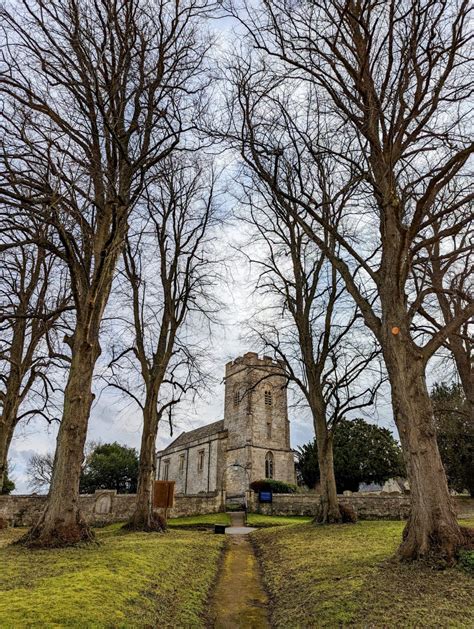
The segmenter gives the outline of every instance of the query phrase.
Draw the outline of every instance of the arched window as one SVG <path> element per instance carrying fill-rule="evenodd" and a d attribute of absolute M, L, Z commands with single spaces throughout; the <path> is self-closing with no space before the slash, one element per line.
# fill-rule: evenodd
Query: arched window
<path fill-rule="evenodd" d="M 233 401 L 234 407 L 240 406 L 239 405 L 241 398 L 241 393 L 239 389 L 237 388 L 234 392 L 234 397 Z"/>
<path fill-rule="evenodd" d="M 271 452 L 267 452 L 265 456 L 265 477 L 269 479 L 273 479 L 274 477 L 274 460 L 273 453 Z"/>
<path fill-rule="evenodd" d="M 272 392 L 268 390 L 266 390 L 264 394 L 264 397 L 265 405 L 270 406 L 272 405 Z"/>

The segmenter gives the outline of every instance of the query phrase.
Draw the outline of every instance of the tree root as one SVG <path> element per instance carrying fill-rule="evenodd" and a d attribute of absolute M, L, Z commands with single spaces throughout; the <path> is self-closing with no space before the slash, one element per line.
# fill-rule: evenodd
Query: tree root
<path fill-rule="evenodd" d="M 93 531 L 84 521 L 80 520 L 74 525 L 57 524 L 54 528 L 46 530 L 41 523 L 31 529 L 15 543 L 26 546 L 27 548 L 36 549 L 61 548 L 73 546 L 80 544 L 96 542 L 95 535 Z"/>
<path fill-rule="evenodd" d="M 161 515 L 153 514 L 148 517 L 132 517 L 127 523 L 123 525 L 122 529 L 128 531 L 154 532 L 158 532 L 162 533 L 166 531 L 167 527 L 166 520 Z"/>
<path fill-rule="evenodd" d="M 456 563 L 461 550 L 474 548 L 474 529 L 459 526 L 454 528 L 442 526 L 428 534 L 419 533 L 413 524 L 407 523 L 403 535 L 403 540 L 398 550 L 398 556 L 401 561 L 420 561 L 436 569 L 443 569 L 452 566 Z"/>
<path fill-rule="evenodd" d="M 357 522 L 357 515 L 352 506 L 340 503 L 338 503 L 339 510 L 339 514 L 335 514 L 331 511 L 324 509 L 323 505 L 321 505 L 316 516 L 313 520 L 313 523 L 318 524 L 334 524 L 353 523 Z"/>

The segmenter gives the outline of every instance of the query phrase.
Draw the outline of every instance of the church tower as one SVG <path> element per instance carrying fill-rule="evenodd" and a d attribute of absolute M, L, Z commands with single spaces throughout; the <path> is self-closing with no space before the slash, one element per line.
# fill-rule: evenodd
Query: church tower
<path fill-rule="evenodd" d="M 294 457 L 290 447 L 290 429 L 289 429 L 286 380 L 281 363 L 266 356 L 259 358 L 258 354 L 250 352 L 226 365 L 224 428 L 228 431 L 226 460 L 225 487 L 228 495 L 245 493 L 249 482 L 266 478 L 295 483 Z"/>

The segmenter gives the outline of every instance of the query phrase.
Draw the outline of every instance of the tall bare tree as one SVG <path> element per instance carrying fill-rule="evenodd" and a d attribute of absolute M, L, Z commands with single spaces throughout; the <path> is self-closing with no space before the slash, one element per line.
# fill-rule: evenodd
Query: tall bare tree
<path fill-rule="evenodd" d="M 95 364 L 101 352 L 99 333 L 103 314 L 110 293 L 116 265 L 124 246 L 130 213 L 140 197 L 151 171 L 175 149 L 185 132 L 193 128 L 200 108 L 207 43 L 199 31 L 207 0 L 175 0 L 106 0 L 91 3 L 86 0 L 23 0 L 10 8 L 2 8 L 3 40 L 0 92 L 3 103 L 2 144 L 2 166 L 0 172 L 0 196 L 15 211 L 34 215 L 54 229 L 56 237 L 41 244 L 67 262 L 76 311 L 76 326 L 69 340 L 73 355 L 64 397 L 64 409 L 58 439 L 53 476 L 47 506 L 39 522 L 29 534 L 29 543 L 41 546 L 71 544 L 91 537 L 91 531 L 79 513 L 78 491 L 85 438 L 93 396 L 91 385 Z"/>
<path fill-rule="evenodd" d="M 15 429 L 19 422 L 39 415 L 50 423 L 58 418 L 50 398 L 56 388 L 54 372 L 58 366 L 57 336 L 61 329 L 67 330 L 61 316 L 72 307 L 70 295 L 65 284 L 64 269 L 59 268 L 53 255 L 43 248 L 30 244 L 14 247 L 11 240 L 7 239 L 1 242 L 5 249 L 0 255 L 2 270 L 0 281 L 0 331 L 1 337 L 0 360 L 0 492 L 6 470 L 8 453 Z"/>
<path fill-rule="evenodd" d="M 199 327 L 214 319 L 218 305 L 213 289 L 219 277 L 213 240 L 219 217 L 215 196 L 215 177 L 209 167 L 196 158 L 181 156 L 165 160 L 144 194 L 139 213 L 132 223 L 123 258 L 124 289 L 127 297 L 120 319 L 127 322 L 120 344 L 115 343 L 114 356 L 110 364 L 113 376 L 109 383 L 132 397 L 142 410 L 143 421 L 136 508 L 127 527 L 136 530 L 159 530 L 162 524 L 153 515 L 152 487 L 156 466 L 156 441 L 160 419 L 176 405 L 187 392 L 205 387 L 205 373 L 202 368 Z"/>
<path fill-rule="evenodd" d="M 433 413 L 426 385 L 425 369 L 430 356 L 474 313 L 472 302 L 430 335 L 418 335 L 415 324 L 426 294 L 417 291 L 412 270 L 417 258 L 430 242 L 442 243 L 465 228 L 471 218 L 470 204 L 474 196 L 472 181 L 468 176 L 474 147 L 472 129 L 473 54 L 469 20 L 472 10 L 467 1 L 439 2 L 432 0 L 363 0 L 263 1 L 243 9 L 229 7 L 244 26 L 254 53 L 234 62 L 235 105 L 228 134 L 239 146 L 244 161 L 272 191 L 285 213 L 294 217 L 334 265 L 382 349 L 391 386 L 394 415 L 403 448 L 411 489 L 411 512 L 399 551 L 401 558 L 412 559 L 435 556 L 451 562 L 469 534 L 458 527 L 436 441 Z M 336 230 L 324 219 L 325 200 L 315 197 L 306 182 L 324 154 L 332 159 L 332 174 L 339 179 L 339 193 L 351 186 L 351 199 Z M 335 254 L 311 225 L 313 221 L 330 231 L 340 247 Z M 446 207 L 435 204 L 449 185 L 456 190 L 456 202 Z M 435 221 L 442 229 L 433 232 Z"/>
<path fill-rule="evenodd" d="M 270 348 L 284 366 L 288 381 L 296 384 L 311 412 L 318 448 L 318 462 L 320 473 L 321 509 L 318 519 L 321 523 L 337 523 L 342 521 L 337 495 L 333 455 L 333 440 L 338 421 L 352 411 L 372 405 L 382 379 L 374 361 L 379 353 L 373 342 L 365 343 L 361 329 L 361 318 L 336 270 L 292 215 L 282 212 L 254 176 L 248 184 L 248 202 L 250 209 L 248 216 L 244 206 L 243 220 L 250 224 L 251 236 L 248 257 L 259 270 L 256 291 L 258 302 L 257 323 L 252 323 L 253 334 L 268 352 Z M 328 207 L 327 212 L 332 214 L 331 225 L 336 226 L 341 207 Z M 325 239 L 334 254 L 338 244 L 330 234 L 326 234 Z M 260 188 L 260 202 L 253 203 L 252 198 Z M 323 195 L 328 182 L 320 181 Z M 322 233 L 321 228 L 317 225 L 313 228 Z"/>

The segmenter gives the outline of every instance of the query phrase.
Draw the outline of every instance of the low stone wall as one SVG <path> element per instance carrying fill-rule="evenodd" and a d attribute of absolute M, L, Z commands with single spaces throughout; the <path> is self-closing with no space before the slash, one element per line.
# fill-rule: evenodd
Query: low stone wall
<path fill-rule="evenodd" d="M 359 496 L 354 495 L 350 496 L 338 496 L 339 503 L 351 505 L 356 512 L 359 519 L 364 520 L 400 520 L 407 519 L 410 511 L 410 497 L 405 495 L 395 496 Z"/>
<path fill-rule="evenodd" d="M 408 518 L 410 507 L 410 497 L 406 495 L 387 495 L 354 494 L 350 495 L 339 495 L 338 498 L 341 503 L 351 505 L 361 520 L 402 520 Z M 319 493 L 273 494 L 273 503 L 259 504 L 257 493 L 252 493 L 250 500 L 250 510 L 263 514 L 289 516 L 294 515 L 315 516 L 318 510 L 320 499 Z M 468 516 L 471 508 L 474 514 L 474 500 L 462 497 L 453 497 L 453 501 L 456 512 L 461 516 Z"/>
<path fill-rule="evenodd" d="M 225 498 L 220 491 L 208 494 L 186 495 L 179 495 L 175 496 L 175 506 L 171 509 L 168 510 L 168 517 L 176 517 L 206 514 L 211 513 L 216 513 L 224 510 Z"/>
<path fill-rule="evenodd" d="M 86 520 L 92 525 L 102 525 L 119 521 L 125 521 L 132 515 L 136 500 L 136 494 L 117 494 L 116 491 L 100 490 L 92 494 L 80 495 L 80 508 Z M 31 526 L 39 519 L 46 502 L 47 497 L 42 495 L 13 495 L 9 496 L 0 496 L 0 518 L 4 519 L 12 526 Z M 168 517 L 175 517 L 211 513 L 220 511 L 223 503 L 221 493 L 201 494 L 191 496 L 175 496 L 175 507 L 168 510 Z"/>
<path fill-rule="evenodd" d="M 340 503 L 352 505 L 360 519 L 403 519 L 408 516 L 409 508 L 409 496 L 368 496 L 360 495 L 342 496 L 338 496 Z M 251 509 L 259 513 L 273 515 L 293 515 L 316 516 L 320 502 L 320 495 L 315 493 L 297 494 L 273 494 L 273 502 L 268 504 L 260 504 L 257 495 L 253 494 L 251 501 Z"/>
<path fill-rule="evenodd" d="M 80 504 L 82 512 L 88 522 L 94 525 L 101 525 L 119 521 L 126 521 L 132 514 L 136 500 L 136 494 L 118 494 L 114 491 L 100 490 L 93 494 L 80 496 Z M 350 496 L 338 496 L 340 502 L 352 505 L 360 519 L 404 519 L 408 517 L 410 503 L 409 496 L 354 494 Z M 318 493 L 274 494 L 272 504 L 259 504 L 257 493 L 250 494 L 249 507 L 250 511 L 271 515 L 300 515 L 313 516 L 317 514 L 320 498 Z M 11 526 L 31 526 L 38 520 L 45 505 L 47 497 L 36 495 L 0 496 L 0 518 L 6 520 Z M 225 495 L 219 492 L 209 494 L 179 495 L 175 496 L 175 506 L 168 510 L 168 517 L 190 516 L 224 511 Z M 470 517 L 474 514 L 474 500 L 462 497 L 453 498 L 456 510 L 461 516 Z"/>

